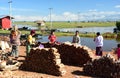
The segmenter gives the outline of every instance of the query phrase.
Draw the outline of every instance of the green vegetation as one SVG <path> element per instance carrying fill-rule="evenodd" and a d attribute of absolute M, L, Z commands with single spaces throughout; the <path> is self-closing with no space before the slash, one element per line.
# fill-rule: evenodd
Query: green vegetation
<path fill-rule="evenodd" d="M 0 29 L 0 34 L 10 34 L 10 30 L 4 30 Z M 31 31 L 22 30 L 21 33 L 24 34 L 29 34 L 30 32 Z M 41 32 L 40 31 L 36 31 L 36 34 L 41 34 Z"/>
<path fill-rule="evenodd" d="M 30 31 L 28 30 L 21 30 L 21 33 L 24 34 L 30 34 Z M 41 32 L 40 31 L 36 31 L 36 34 L 41 34 Z"/>
<path fill-rule="evenodd" d="M 73 36 L 74 34 L 75 33 L 69 32 L 55 32 L 56 36 Z M 103 37 L 107 39 L 112 39 L 116 38 L 116 34 L 112 33 L 106 33 L 102 34 Z M 97 35 L 94 33 L 79 33 L 80 37 L 88 37 L 93 38 Z"/>
<path fill-rule="evenodd" d="M 75 22 L 71 22 L 67 21 L 69 22 L 66 21 L 64 22 L 52 22 L 52 29 L 61 28 L 75 28 L 88 27 L 98 27 L 105 26 L 103 27 L 111 26 L 115 26 L 116 23 L 114 22 L 77 22 L 73 21 Z M 33 22 L 23 21 L 19 21 L 21 22 L 15 22 L 12 24 L 21 25 L 28 25 L 37 26 L 37 23 Z M 50 22 L 46 22 L 47 29 L 48 28 L 50 28 Z"/>
<path fill-rule="evenodd" d="M 120 31 L 120 21 L 117 21 L 116 24 L 117 29 Z"/>
<path fill-rule="evenodd" d="M 0 34 L 7 34 L 11 32 L 7 30 L 4 30 L 0 29 Z"/>
<path fill-rule="evenodd" d="M 27 25 L 36 26 L 38 25 L 34 22 L 24 21 L 16 21 L 14 22 L 13 23 L 13 24 L 18 25 Z"/>
<path fill-rule="evenodd" d="M 58 36 L 73 36 L 74 34 L 74 32 L 55 32 L 55 35 Z M 104 38 L 111 39 L 116 38 L 116 34 L 112 33 L 105 33 L 103 34 L 102 34 Z M 80 37 L 89 37 L 93 38 L 97 35 L 94 33 L 80 33 L 80 35 L 79 33 Z M 4 34 L 2 35 L 6 34 L 10 34 L 10 31 L 8 30 L 0 30 L 0 34 Z M 43 32 L 41 33 L 40 31 L 36 31 L 36 34 L 38 34 L 42 35 L 40 34 L 45 35 L 49 35 L 50 32 Z M 31 32 L 27 30 L 28 31 L 25 30 L 22 30 L 21 33 L 24 34 L 29 34 Z"/>

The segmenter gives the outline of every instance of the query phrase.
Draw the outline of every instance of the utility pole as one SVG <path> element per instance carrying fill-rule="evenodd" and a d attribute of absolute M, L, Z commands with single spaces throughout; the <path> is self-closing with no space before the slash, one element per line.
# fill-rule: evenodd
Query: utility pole
<path fill-rule="evenodd" d="M 11 8 L 12 1 L 11 0 L 7 3 L 9 3 L 9 10 L 10 22 L 10 27 L 12 27 L 12 15 L 11 10 L 12 12 L 12 6 Z"/>
<path fill-rule="evenodd" d="M 49 8 L 50 12 L 50 31 L 52 28 L 52 9 L 54 8 Z"/>

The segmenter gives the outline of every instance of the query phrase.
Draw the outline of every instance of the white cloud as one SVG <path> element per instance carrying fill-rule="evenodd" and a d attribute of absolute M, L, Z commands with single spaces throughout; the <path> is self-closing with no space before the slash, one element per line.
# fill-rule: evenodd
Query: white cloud
<path fill-rule="evenodd" d="M 88 10 L 88 12 L 83 12 L 85 13 L 80 12 L 78 16 L 78 13 L 66 12 L 61 13 L 63 14 L 59 14 L 59 15 L 54 13 L 53 15 L 53 13 L 51 14 L 52 18 L 51 17 L 52 21 L 78 21 L 79 18 L 79 21 L 84 21 L 93 20 L 91 21 L 98 20 L 104 20 L 108 19 L 106 20 L 112 20 L 110 19 L 116 20 L 120 19 L 120 11 L 97 11 L 97 9 L 92 9 Z M 40 16 L 36 14 L 36 16 L 34 13 L 38 12 L 37 11 L 33 9 L 29 9 L 23 8 L 25 9 L 19 8 L 14 8 L 13 6 L 12 11 L 13 9 L 13 14 L 12 14 L 15 19 L 13 20 L 20 21 L 29 21 L 42 20 L 49 21 L 50 19 L 50 15 L 42 16 L 42 15 Z M 0 7 L 0 9 L 3 14 L 1 13 L 3 15 L 4 13 L 5 15 L 5 11 L 7 13 L 9 13 L 9 6 L 8 8 L 4 7 Z M 114 7 L 119 8 L 120 8 L 120 5 L 117 5 Z M 24 13 L 28 13 L 27 16 L 23 15 L 22 14 Z M 32 13 L 35 15 L 34 16 L 29 14 Z M 21 14 L 19 15 L 14 15 L 16 14 Z M 28 16 L 29 15 L 31 16 Z"/>
<path fill-rule="evenodd" d="M 22 21 L 34 21 L 39 19 L 43 19 L 42 16 L 27 16 L 15 15 L 14 17 L 15 19 L 13 20 Z"/>
<path fill-rule="evenodd" d="M 96 12 L 98 10 L 96 9 L 91 9 L 88 11 L 92 12 Z"/>
<path fill-rule="evenodd" d="M 110 19 L 115 20 L 119 20 L 120 16 L 120 12 L 112 11 L 108 12 L 107 10 L 107 12 L 103 11 L 93 11 L 95 12 L 91 11 L 90 11 L 83 13 L 79 13 L 79 15 L 76 13 L 77 14 L 69 12 L 65 12 L 60 15 L 55 14 L 51 14 L 51 17 L 52 21 L 78 21 L 78 17 L 79 19 L 79 21 L 86 21 L 90 20 L 88 21 L 101 20 L 112 20 Z M 50 15 L 44 16 L 26 16 L 18 15 L 14 15 L 15 19 L 13 20 L 22 21 L 29 21 L 42 20 L 49 21 L 50 19 Z"/>
<path fill-rule="evenodd" d="M 8 10 L 8 8 L 4 7 L 0 7 L 0 10 Z"/>
<path fill-rule="evenodd" d="M 116 5 L 115 8 L 120 8 L 120 5 Z"/>
<path fill-rule="evenodd" d="M 70 20 L 75 21 L 77 19 L 77 15 L 69 12 L 65 12 L 61 15 L 52 14 L 51 16 L 51 20 L 54 21 L 66 21 Z M 50 15 L 46 16 L 24 16 L 18 15 L 14 15 L 15 19 L 13 20 L 22 21 L 31 21 L 40 20 L 44 20 L 49 21 L 50 19 Z"/>

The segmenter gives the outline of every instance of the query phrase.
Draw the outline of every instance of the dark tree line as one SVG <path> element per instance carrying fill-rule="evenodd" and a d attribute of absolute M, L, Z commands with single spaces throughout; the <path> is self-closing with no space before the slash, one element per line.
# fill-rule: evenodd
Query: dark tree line
<path fill-rule="evenodd" d="M 118 31 L 119 30 L 120 32 L 120 21 L 116 21 L 116 26 Z"/>
<path fill-rule="evenodd" d="M 113 32 L 116 33 L 120 32 L 120 21 L 116 21 L 116 28 L 113 29 Z"/>

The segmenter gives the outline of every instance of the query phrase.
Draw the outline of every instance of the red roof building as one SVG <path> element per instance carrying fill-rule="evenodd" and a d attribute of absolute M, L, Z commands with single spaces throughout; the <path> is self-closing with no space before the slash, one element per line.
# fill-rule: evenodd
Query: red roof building
<path fill-rule="evenodd" d="M 0 17 L 0 28 L 4 29 L 8 29 L 12 27 L 11 26 L 10 16 L 7 16 L 3 15 L 1 16 Z M 13 17 L 12 18 L 13 20 Z"/>

